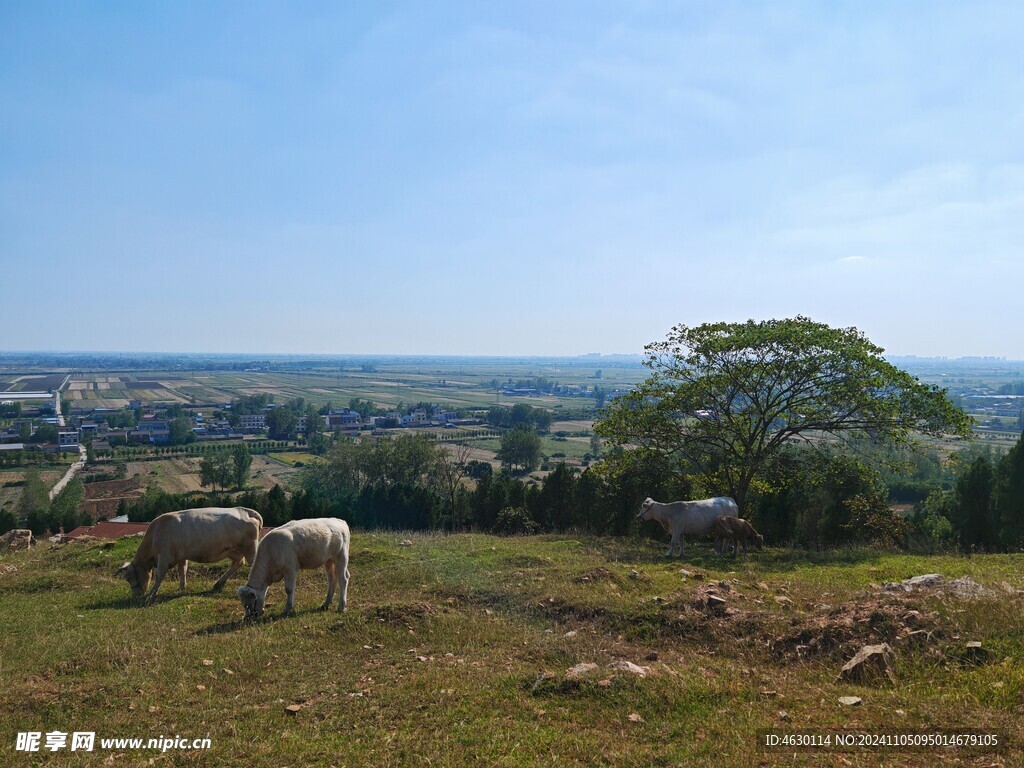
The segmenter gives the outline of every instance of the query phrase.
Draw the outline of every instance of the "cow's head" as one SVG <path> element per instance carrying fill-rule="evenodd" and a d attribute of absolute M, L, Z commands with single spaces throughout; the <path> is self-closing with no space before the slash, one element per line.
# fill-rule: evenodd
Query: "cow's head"
<path fill-rule="evenodd" d="M 250 621 L 262 617 L 265 609 L 265 600 L 266 592 L 261 593 L 246 584 L 238 588 L 237 593 L 245 611 L 245 620 Z"/>
<path fill-rule="evenodd" d="M 152 569 L 143 566 L 127 560 L 117 571 L 117 573 L 122 573 L 129 585 L 133 596 L 137 599 L 142 599 L 148 588 Z"/>
<path fill-rule="evenodd" d="M 648 520 L 652 519 L 650 511 L 655 502 L 652 498 L 649 497 L 642 503 L 640 511 L 637 516 L 637 519 Z"/>
<path fill-rule="evenodd" d="M 755 545 L 758 550 L 762 550 L 764 542 L 764 536 L 760 534 L 756 534 L 753 540 Z"/>

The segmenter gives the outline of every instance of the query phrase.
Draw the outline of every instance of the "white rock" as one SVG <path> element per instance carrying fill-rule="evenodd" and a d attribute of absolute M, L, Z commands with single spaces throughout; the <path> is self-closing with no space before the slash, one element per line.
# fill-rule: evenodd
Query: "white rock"
<path fill-rule="evenodd" d="M 649 667 L 643 667 L 625 660 L 619 660 L 609 665 L 609 668 L 616 671 L 625 672 L 642 678 L 647 676 L 651 671 Z"/>
<path fill-rule="evenodd" d="M 586 677 L 597 673 L 600 669 L 596 663 L 584 662 L 573 666 L 566 671 L 565 676 L 565 680 L 580 680 Z"/>

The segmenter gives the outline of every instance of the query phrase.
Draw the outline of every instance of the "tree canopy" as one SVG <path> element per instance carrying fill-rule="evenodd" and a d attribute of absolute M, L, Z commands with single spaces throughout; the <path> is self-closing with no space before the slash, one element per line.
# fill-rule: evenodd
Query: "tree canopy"
<path fill-rule="evenodd" d="M 813 444 L 827 438 L 866 437 L 878 442 L 902 444 L 912 441 L 915 433 L 970 435 L 970 417 L 950 402 L 942 389 L 924 384 L 883 359 L 882 350 L 855 328 L 838 329 L 800 316 L 790 319 L 674 326 L 665 340 L 647 345 L 645 363 L 654 373 L 631 393 L 615 399 L 596 426 L 596 432 L 613 443 L 670 457 L 678 473 L 694 477 L 707 493 L 729 493 L 742 508 L 751 490 L 770 484 L 773 461 L 786 442 L 800 440 Z"/>

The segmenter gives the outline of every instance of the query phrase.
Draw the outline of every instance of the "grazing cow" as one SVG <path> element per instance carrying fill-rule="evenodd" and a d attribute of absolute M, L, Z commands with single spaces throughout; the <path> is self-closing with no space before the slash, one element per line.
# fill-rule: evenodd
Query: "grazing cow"
<path fill-rule="evenodd" d="M 747 555 L 747 542 L 752 542 L 759 551 L 763 548 L 764 537 L 758 533 L 747 520 L 723 515 L 714 520 L 713 528 L 715 535 L 715 550 L 717 555 L 724 555 L 724 547 L 731 541 L 733 548 L 733 557 L 737 556 L 739 546 L 742 542 L 743 554 Z"/>
<path fill-rule="evenodd" d="M 719 516 L 738 517 L 738 508 L 735 501 L 729 497 L 715 497 L 701 500 L 660 503 L 648 497 L 643 503 L 637 518 L 644 520 L 656 520 L 671 536 L 670 545 L 666 556 L 671 557 L 677 544 L 680 557 L 683 552 L 683 534 L 698 536 L 708 533 Z"/>
<path fill-rule="evenodd" d="M 330 606 L 337 586 L 339 590 L 338 612 L 346 611 L 349 576 L 348 564 L 350 544 L 350 531 L 346 522 L 336 518 L 294 520 L 270 531 L 261 542 L 256 560 L 252 566 L 247 584 L 238 588 L 237 593 L 244 608 L 247 621 L 261 617 L 264 613 L 266 596 L 269 586 L 283 579 L 287 598 L 283 615 L 288 616 L 294 611 L 294 593 L 299 570 L 325 566 L 328 578 L 328 589 L 326 599 L 319 610 L 327 610 Z"/>
<path fill-rule="evenodd" d="M 132 560 L 123 564 L 117 572 L 123 572 L 135 598 L 150 602 L 155 596 L 168 570 L 175 565 L 179 565 L 180 588 L 185 591 L 188 562 L 213 563 L 228 558 L 232 561 L 231 567 L 214 583 L 213 591 L 219 591 L 240 566 L 243 558 L 250 564 L 254 561 L 259 533 L 263 520 L 257 511 L 243 507 L 229 508 L 199 508 L 166 513 L 157 517 L 149 526 Z M 152 588 L 147 592 L 151 574 L 155 568 L 156 574 Z"/>

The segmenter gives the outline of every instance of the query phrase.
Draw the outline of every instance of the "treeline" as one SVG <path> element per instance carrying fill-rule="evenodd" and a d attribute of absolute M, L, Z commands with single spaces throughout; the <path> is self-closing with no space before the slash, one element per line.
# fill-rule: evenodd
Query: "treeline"
<path fill-rule="evenodd" d="M 363 529 L 476 530 L 507 534 L 580 531 L 601 535 L 641 534 L 662 538 L 661 528 L 635 520 L 641 501 L 648 496 L 663 501 L 712 495 L 691 478 L 679 476 L 661 455 L 634 450 L 611 449 L 600 463 L 583 471 L 559 463 L 542 482 L 492 470 L 489 464 L 468 460 L 469 449 L 462 445 L 444 445 L 419 433 L 389 439 L 337 442 L 324 461 L 305 468 L 300 488 L 290 495 L 281 488 L 235 494 L 168 494 L 152 486 L 141 499 L 123 502 L 120 512 L 134 521 L 147 521 L 164 512 L 190 507 L 243 505 L 259 510 L 267 525 L 279 525 L 292 519 L 338 516 Z M 764 486 L 752 496 L 744 512 L 771 543 L 817 548 L 864 544 L 931 550 L 959 548 L 966 551 L 996 551 L 1024 547 L 1024 438 L 1002 457 L 972 447 L 945 466 L 928 454 L 888 457 L 904 461 L 904 472 L 879 472 L 878 457 L 855 451 L 799 447 L 783 450 Z M 74 483 L 47 507 L 45 486 L 36 477 L 28 477 L 18 512 L 37 533 L 81 523 L 67 514 L 78 491 Z M 892 508 L 891 492 L 918 497 L 912 512 L 903 516 Z M 237 482 L 228 469 L 236 467 L 233 454 L 224 451 L 224 484 Z M 8 512 L 0 521 L 11 528 L 18 518 Z M 891 487 L 894 478 L 903 478 L 902 485 Z"/>
<path fill-rule="evenodd" d="M 996 457 L 987 451 L 981 452 L 968 462 L 961 462 L 962 469 L 952 489 L 934 491 L 915 507 L 913 522 L 922 532 L 927 532 L 932 540 L 943 545 L 956 545 L 966 551 L 1020 549 L 1024 544 L 1024 435 L 1004 456 Z"/>
<path fill-rule="evenodd" d="M 66 465 L 62 455 L 58 453 L 49 453 L 36 449 L 0 450 L 0 467 L 9 468 L 36 465 Z"/>
<path fill-rule="evenodd" d="M 504 406 L 494 406 L 488 410 L 485 422 L 498 428 L 516 429 L 532 429 L 540 433 L 548 432 L 554 417 L 550 411 L 525 404 L 516 404 L 510 407 Z"/>

